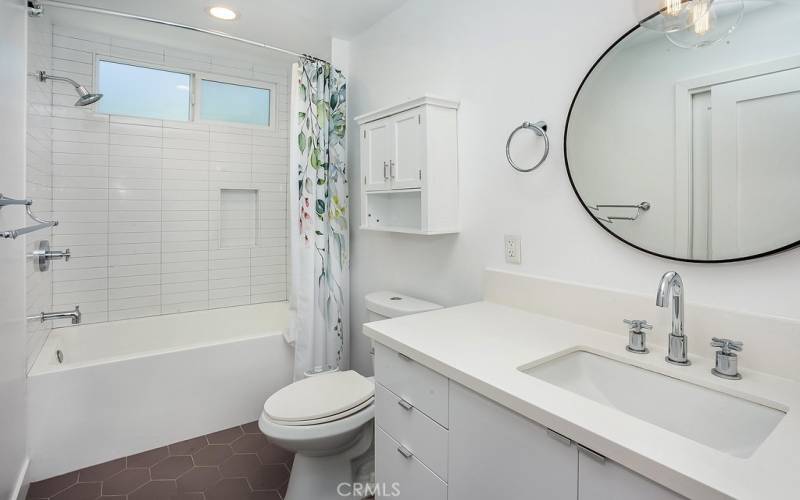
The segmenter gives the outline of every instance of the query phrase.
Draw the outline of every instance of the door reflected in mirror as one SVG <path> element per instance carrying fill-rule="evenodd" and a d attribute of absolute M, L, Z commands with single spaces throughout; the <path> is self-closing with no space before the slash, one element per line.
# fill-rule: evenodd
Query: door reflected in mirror
<path fill-rule="evenodd" d="M 647 252 L 674 259 L 698 261 L 727 261 L 751 258 L 793 247 L 800 239 L 800 113 L 800 2 L 745 1 L 744 15 L 734 31 L 718 43 L 698 48 L 680 48 L 663 34 L 637 27 L 612 46 L 587 75 L 572 104 L 565 141 L 568 171 L 577 196 L 594 219 L 609 232 L 625 242 Z"/>

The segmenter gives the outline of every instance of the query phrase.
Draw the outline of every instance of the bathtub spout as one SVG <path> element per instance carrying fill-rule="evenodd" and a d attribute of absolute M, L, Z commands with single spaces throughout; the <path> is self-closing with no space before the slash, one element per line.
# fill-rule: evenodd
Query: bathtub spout
<path fill-rule="evenodd" d="M 27 317 L 27 320 L 39 320 L 43 323 L 48 320 L 53 320 L 70 318 L 73 325 L 80 324 L 82 315 L 78 305 L 76 305 L 74 311 L 50 312 L 43 312 L 37 315 Z"/>

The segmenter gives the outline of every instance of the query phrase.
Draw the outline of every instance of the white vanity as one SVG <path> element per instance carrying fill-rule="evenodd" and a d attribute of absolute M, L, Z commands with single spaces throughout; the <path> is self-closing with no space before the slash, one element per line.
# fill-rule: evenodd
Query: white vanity
<path fill-rule="evenodd" d="M 516 303 L 514 308 L 502 303 L 503 293 L 488 292 L 487 301 L 365 325 L 364 333 L 375 341 L 376 413 L 376 480 L 388 493 L 395 484 L 401 498 L 420 500 L 483 500 L 489 498 L 622 500 L 696 498 L 791 498 L 800 487 L 800 459 L 795 452 L 800 422 L 789 410 L 800 401 L 800 383 L 753 370 L 749 366 L 761 368 L 758 351 L 738 382 L 712 376 L 713 359 L 696 356 L 690 348 L 691 366 L 677 366 L 664 362 L 665 325 L 657 323 L 648 355 L 627 352 L 624 325 L 616 333 L 586 326 L 599 311 L 587 311 L 582 319 L 552 308 L 553 318 Z M 558 284 L 490 272 L 489 286 L 523 293 L 526 287 L 556 287 L 535 293 L 553 294 Z M 690 313 L 687 331 L 701 353 L 707 332 L 693 331 Z M 636 297 L 617 300 L 622 307 L 638 308 Z M 607 291 L 601 291 L 593 297 L 599 302 Z"/>
<path fill-rule="evenodd" d="M 675 499 L 681 496 L 641 476 L 570 439 L 530 420 L 431 370 L 400 353 L 378 344 L 375 355 L 376 381 L 376 448 L 377 480 L 380 484 L 397 484 L 403 498 L 422 500 L 484 500 L 488 498 L 545 498 L 551 500 L 603 500 Z"/>

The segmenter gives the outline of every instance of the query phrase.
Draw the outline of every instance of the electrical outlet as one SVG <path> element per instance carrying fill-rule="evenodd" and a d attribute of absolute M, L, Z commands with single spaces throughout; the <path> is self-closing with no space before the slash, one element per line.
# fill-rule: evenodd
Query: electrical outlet
<path fill-rule="evenodd" d="M 505 251 L 505 262 L 513 264 L 521 264 L 521 239 L 519 235 L 504 235 Z"/>

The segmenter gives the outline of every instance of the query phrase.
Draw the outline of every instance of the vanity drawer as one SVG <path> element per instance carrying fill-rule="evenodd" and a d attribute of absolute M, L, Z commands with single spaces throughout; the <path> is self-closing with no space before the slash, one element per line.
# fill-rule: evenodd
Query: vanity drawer
<path fill-rule="evenodd" d="M 415 457 L 445 481 L 447 480 L 448 431 L 407 402 L 403 400 L 378 383 L 376 387 L 375 402 L 375 421 L 388 435 L 414 453 Z"/>
<path fill-rule="evenodd" d="M 435 474 L 414 456 L 409 454 L 402 446 L 378 426 L 375 430 L 375 453 L 376 479 L 379 488 L 384 488 L 387 495 L 391 495 L 395 498 L 410 500 L 447 500 L 447 485 Z M 400 493 L 396 496 L 392 495 L 394 486 Z"/>
<path fill-rule="evenodd" d="M 378 343 L 375 348 L 375 379 L 392 392 L 446 428 L 448 427 L 449 414 L 448 405 L 449 394 L 448 389 L 448 379 L 401 354 Z"/>

